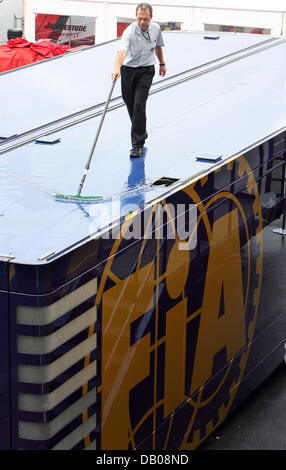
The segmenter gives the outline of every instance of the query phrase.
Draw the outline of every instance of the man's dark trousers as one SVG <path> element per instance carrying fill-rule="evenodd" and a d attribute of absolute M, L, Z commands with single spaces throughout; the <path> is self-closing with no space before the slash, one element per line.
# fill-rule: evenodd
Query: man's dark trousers
<path fill-rule="evenodd" d="M 155 72 L 155 68 L 153 64 L 152 66 L 133 67 L 121 66 L 121 80 L 122 96 L 127 108 L 131 121 L 131 140 L 133 148 L 143 147 L 144 144 L 147 137 L 146 126 L 146 104 L 152 82 Z"/>

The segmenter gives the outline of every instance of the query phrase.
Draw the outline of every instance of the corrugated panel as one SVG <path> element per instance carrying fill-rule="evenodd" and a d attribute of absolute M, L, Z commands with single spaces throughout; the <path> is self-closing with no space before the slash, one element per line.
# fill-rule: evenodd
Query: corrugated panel
<path fill-rule="evenodd" d="M 0 450 L 6 450 L 10 448 L 11 442 L 11 428 L 10 430 L 11 423 L 10 382 L 9 346 L 10 348 L 9 339 L 9 329 L 8 310 L 9 300 L 7 292 L 0 291 L 1 319 L 0 354 L 0 378 L 1 376 L 0 385 Z"/>
<path fill-rule="evenodd" d="M 17 438 L 21 444 L 21 448 L 41 448 L 69 450 L 83 442 L 87 448 L 95 438 L 95 432 L 98 421 L 98 400 L 95 382 L 99 374 L 98 357 L 97 307 L 94 305 L 75 316 L 75 309 L 86 304 L 92 298 L 97 294 L 97 279 L 95 278 L 51 304 L 47 306 L 38 307 L 17 305 L 16 327 L 28 334 L 17 334 L 17 398 L 17 406 L 19 418 L 17 430 Z M 38 328 L 40 336 L 33 336 Z M 93 439 L 89 436 L 93 432 Z"/>

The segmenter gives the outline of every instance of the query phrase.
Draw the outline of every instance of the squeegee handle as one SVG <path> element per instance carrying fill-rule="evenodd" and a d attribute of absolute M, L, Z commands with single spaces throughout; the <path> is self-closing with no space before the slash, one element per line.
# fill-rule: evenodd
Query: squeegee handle
<path fill-rule="evenodd" d="M 97 143 L 98 139 L 103 123 L 109 104 L 114 88 L 116 81 L 117 80 L 112 80 L 112 85 L 107 98 L 103 111 L 96 135 L 91 149 L 88 160 L 85 166 L 85 170 L 80 183 L 77 194 L 80 195 L 86 177 L 87 171 L 88 171 L 90 167 L 90 163 L 92 159 L 95 147 Z"/>

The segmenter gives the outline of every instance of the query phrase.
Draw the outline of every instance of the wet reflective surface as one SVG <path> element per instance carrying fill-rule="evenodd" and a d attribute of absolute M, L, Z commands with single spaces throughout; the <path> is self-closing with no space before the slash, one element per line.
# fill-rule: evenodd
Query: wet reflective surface
<path fill-rule="evenodd" d="M 130 142 L 130 121 L 124 106 L 107 113 L 83 190 L 82 195 L 99 195 L 104 197 L 103 202 L 92 204 L 80 204 L 59 202 L 52 196 L 56 193 L 76 194 L 99 122 L 100 116 L 53 134 L 61 142 L 51 145 L 31 143 L 2 155 L 0 159 L 0 213 L 4 214 L 0 219 L 0 252 L 16 256 L 16 260 L 37 261 L 39 256 L 51 251 L 57 252 L 102 229 L 138 207 L 150 202 L 171 189 L 163 186 L 151 186 L 154 181 L 164 176 L 181 179 L 190 178 L 212 168 L 213 163 L 196 161 L 196 156 L 202 153 L 221 154 L 225 158 L 238 153 L 286 125 L 285 92 L 286 73 L 283 58 L 286 52 L 286 45 L 282 44 L 250 56 L 201 76 L 150 95 L 147 105 L 147 122 L 149 137 L 146 143 L 147 150 L 144 157 L 133 161 L 129 156 Z M 25 114 L 39 123 L 38 108 L 25 109 Z M 77 102 L 73 93 L 58 83 L 57 85 L 73 103 Z M 228 44 L 224 52 L 233 48 L 234 37 L 230 34 Z M 111 57 L 117 41 L 106 45 Z M 219 41 L 205 41 L 209 48 L 213 48 Z M 14 126 L 21 121 L 20 112 L 12 121 Z M 236 42 L 241 47 L 248 40 L 247 36 Z M 116 83 L 114 96 L 120 94 L 120 84 Z M 199 40 L 196 35 L 191 35 L 190 45 Z M 37 69 L 31 67 L 22 71 L 28 74 Z M 0 80 L 15 76 L 8 74 L 2 76 Z M 109 65 L 105 64 L 105 73 L 109 75 Z M 50 61 L 46 66 L 61 65 Z M 86 94 L 92 91 L 91 86 L 86 89 Z M 64 106 L 60 112 L 69 112 Z M 56 116 L 51 111 L 50 120 Z M 173 35 L 185 40 L 184 36 Z M 73 60 L 72 54 L 67 60 Z M 28 127 L 33 124 L 28 120 Z"/>
<path fill-rule="evenodd" d="M 80 51 L 67 53 L 52 60 L 48 60 L 10 72 L 1 74 L 0 100 L 1 104 L 0 131 L 0 137 L 8 137 L 15 134 L 19 134 L 65 116 L 96 105 L 105 101 L 117 50 L 119 45 L 119 40 L 115 40 Z M 168 70 L 167 78 L 192 68 L 198 66 L 233 52 L 267 40 L 269 36 L 249 35 L 239 35 L 239 39 L 234 35 L 221 35 L 220 40 L 204 40 L 203 34 L 181 33 L 164 33 L 165 47 L 165 59 Z M 120 86 L 114 92 L 114 98 L 121 95 Z M 154 83 L 162 80 L 156 72 Z"/>

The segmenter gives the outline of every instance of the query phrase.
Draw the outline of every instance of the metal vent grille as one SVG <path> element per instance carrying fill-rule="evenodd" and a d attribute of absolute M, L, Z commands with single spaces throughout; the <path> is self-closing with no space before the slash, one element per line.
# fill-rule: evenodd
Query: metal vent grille
<path fill-rule="evenodd" d="M 96 388 L 98 381 L 98 361 L 97 308 L 95 304 L 95 297 L 97 290 L 97 279 L 93 279 L 50 305 L 41 307 L 17 305 L 17 330 L 21 332 L 17 337 L 17 371 L 18 437 L 21 443 L 21 448 L 67 450 L 77 448 L 96 448 L 96 439 L 98 420 L 98 406 Z"/>

